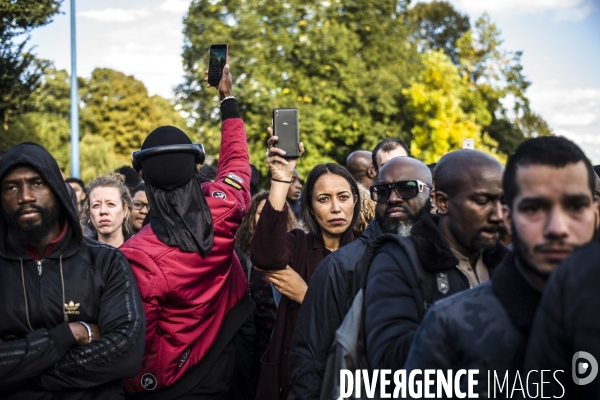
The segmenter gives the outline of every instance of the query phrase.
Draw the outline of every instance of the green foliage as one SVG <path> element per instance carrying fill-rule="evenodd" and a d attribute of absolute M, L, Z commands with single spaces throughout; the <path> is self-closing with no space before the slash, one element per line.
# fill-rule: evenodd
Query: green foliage
<path fill-rule="evenodd" d="M 471 93 L 467 80 L 460 75 L 456 67 L 444 53 L 439 51 L 428 51 L 423 58 L 423 68 L 415 80 L 402 92 L 409 98 L 405 108 L 414 117 L 414 125 L 412 129 L 413 139 L 411 143 L 411 154 L 426 163 L 436 162 L 449 151 L 461 148 L 463 139 L 473 138 L 477 149 L 487 152 L 498 157 L 495 147 L 496 143 L 487 136 L 481 132 L 482 124 L 488 123 L 491 118 L 482 99 L 475 96 Z"/>
<path fill-rule="evenodd" d="M 441 50 L 450 57 L 455 64 L 459 64 L 460 61 L 457 52 L 457 44 L 459 39 L 471 28 L 468 16 L 462 14 L 453 8 L 451 4 L 445 1 L 436 1 L 438 0 L 427 3 L 421 1 L 407 11 L 407 19 L 410 25 L 413 38 L 420 47 L 426 50 Z"/>
<path fill-rule="evenodd" d="M 59 8 L 63 0 L 0 0 L 0 32 L 7 31 L 9 35 L 16 35 L 30 31 L 31 29 L 45 25 L 50 22 L 52 17 L 59 12 Z"/>
<path fill-rule="evenodd" d="M 175 124 L 182 128 L 186 125 L 182 117 L 177 118 L 172 106 L 169 113 L 165 103 L 150 97 L 143 83 L 133 77 L 111 69 L 97 68 L 93 72 L 83 89 L 82 101 L 85 108 L 91 116 L 89 130 L 91 134 L 97 135 L 113 143 L 116 154 L 128 159 L 132 152 L 140 148 L 144 139 L 149 133 L 160 125 Z M 167 118 L 164 118 L 166 114 L 170 114 Z"/>
<path fill-rule="evenodd" d="M 489 15 L 485 14 L 476 21 L 473 29 L 465 33 L 457 43 L 461 69 L 464 74 L 469 77 L 472 84 L 486 101 L 488 110 L 493 117 L 492 121 L 484 127 L 485 132 L 498 143 L 498 151 L 504 154 L 511 154 L 522 141 L 529 137 L 540 135 L 551 135 L 552 131 L 544 120 L 530 109 L 529 101 L 526 95 L 526 90 L 531 84 L 523 74 L 523 68 L 520 61 L 522 53 L 505 51 L 500 48 L 502 42 L 500 30 L 491 21 Z"/>
<path fill-rule="evenodd" d="M 307 150 L 298 168 L 304 174 L 318 162 L 333 161 L 343 163 L 347 154 L 356 149 L 370 149 L 385 137 L 396 137 L 411 142 L 414 153 L 429 162 L 436 161 L 444 153 L 461 147 L 463 137 L 474 137 L 477 147 L 502 159 L 526 136 L 525 129 L 549 133 L 547 125 L 540 117 L 531 113 L 525 92 L 530 83 L 524 77 L 519 54 L 502 51 L 500 32 L 485 14 L 471 26 L 468 17 L 458 12 L 448 2 L 419 3 L 407 10 L 408 2 L 363 0 L 311 1 L 288 0 L 274 3 L 266 0 L 194 0 L 184 21 L 185 44 L 183 53 L 185 81 L 178 89 L 178 102 L 195 123 L 196 139 L 204 143 L 209 153 L 219 152 L 220 125 L 216 90 L 206 88 L 203 80 L 208 64 L 208 49 L 211 43 L 228 43 L 230 47 L 230 63 L 235 82 L 234 93 L 246 124 L 252 161 L 265 173 L 264 150 L 273 107 L 294 107 L 299 109 L 301 122 L 301 138 Z M 514 106 L 508 110 L 504 105 L 512 102 Z"/>
<path fill-rule="evenodd" d="M 32 103 L 29 98 L 40 86 L 44 68 L 48 65 L 39 61 L 29 52 L 25 50 L 26 45 L 29 38 L 27 37 L 20 43 L 15 43 L 14 39 L 18 36 L 24 34 L 37 27 L 47 24 L 58 11 L 62 0 L 0 0 L 0 117 L 4 130 L 8 129 L 9 117 L 33 110 Z"/>
<path fill-rule="evenodd" d="M 183 54 L 186 82 L 178 88 L 180 103 L 194 120 L 198 139 L 204 143 L 209 153 L 217 154 L 220 137 L 220 122 L 215 89 L 206 90 L 203 80 L 208 64 L 208 49 L 211 43 L 228 43 L 231 68 L 234 79 L 234 93 L 246 124 L 252 162 L 265 173 L 266 128 L 271 124 L 272 108 L 287 107 L 298 108 L 301 122 L 301 138 L 307 150 L 299 166 L 300 173 L 305 174 L 317 163 L 334 160 L 343 163 L 348 153 L 357 148 L 371 148 L 384 137 L 392 136 L 409 139 L 409 130 L 403 127 L 402 107 L 403 97 L 401 92 L 418 63 L 418 56 L 407 40 L 406 28 L 400 21 L 397 2 L 368 0 L 307 2 L 298 0 L 275 2 L 266 0 L 238 1 L 197 0 L 193 2 L 184 21 L 186 41 Z"/>
<path fill-rule="evenodd" d="M 88 183 L 100 174 L 109 172 L 122 165 L 130 163 L 131 152 L 139 149 L 144 138 L 154 129 L 162 125 L 173 125 L 185 130 L 186 123 L 169 101 L 159 96 L 149 96 L 144 85 L 133 77 L 110 69 L 95 69 L 90 79 L 79 78 L 79 93 L 82 106 L 80 110 L 80 154 L 81 178 Z M 0 149 L 7 149 L 16 144 L 25 141 L 33 141 L 41 144 L 53 154 L 62 170 L 70 171 L 70 84 L 68 72 L 48 67 L 45 72 L 43 85 L 32 96 L 32 107 L 37 111 L 25 113 L 17 117 L 9 129 L 0 136 Z"/>

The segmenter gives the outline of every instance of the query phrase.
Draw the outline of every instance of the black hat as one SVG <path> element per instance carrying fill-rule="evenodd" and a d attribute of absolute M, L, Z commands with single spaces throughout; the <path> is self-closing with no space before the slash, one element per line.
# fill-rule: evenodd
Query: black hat
<path fill-rule="evenodd" d="M 152 185 L 167 190 L 171 190 L 188 182 L 195 173 L 195 158 L 194 154 L 188 153 L 167 153 L 146 158 L 141 162 L 144 178 Z M 163 126 L 156 129 L 149 134 L 140 149 L 144 150 L 155 147 L 179 144 L 193 144 L 184 132 L 177 128 L 172 126 Z"/>

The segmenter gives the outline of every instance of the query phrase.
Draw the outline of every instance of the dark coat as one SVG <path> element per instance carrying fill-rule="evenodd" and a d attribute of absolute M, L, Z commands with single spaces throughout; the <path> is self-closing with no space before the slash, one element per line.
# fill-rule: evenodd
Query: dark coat
<path fill-rule="evenodd" d="M 369 270 L 365 295 L 365 327 L 367 355 L 372 369 L 402 369 L 412 342 L 415 332 L 421 321 L 424 298 L 418 278 L 405 253 L 398 243 L 390 242 L 382 245 L 375 253 L 372 264 Z M 434 278 L 432 283 L 436 285 L 431 300 L 435 301 L 470 288 L 467 277 L 457 268 L 458 261 L 437 225 L 439 217 L 431 215 L 424 215 L 415 224 L 411 232 L 411 239 L 423 269 L 433 274 L 445 273 L 447 278 L 444 287 L 439 289 Z M 499 243 L 494 250 L 483 255 L 483 263 L 491 270 L 498 265 L 508 250 Z"/>
<path fill-rule="evenodd" d="M 126 259 L 116 248 L 82 237 L 77 213 L 55 160 L 45 149 L 36 144 L 26 143 L 13 147 L 0 162 L 0 180 L 14 166 L 27 164 L 37 169 L 51 188 L 60 207 L 63 227 L 54 246 L 49 245 L 44 255 L 32 254 L 11 238 L 5 218 L 0 217 L 0 339 L 0 399 L 37 399 L 41 398 L 88 399 L 118 398 L 123 396 L 122 379 L 135 375 L 140 368 L 144 347 L 145 318 L 136 282 Z M 85 345 L 79 345 L 69 327 L 69 323 L 79 321 L 97 324 L 102 336 Z"/>
<path fill-rule="evenodd" d="M 577 352 L 587 352 L 600 363 L 600 320 L 599 316 L 600 302 L 600 243 L 597 237 L 594 241 L 576 252 L 558 267 L 553 273 L 544 291 L 540 305 L 534 321 L 524 364 L 524 373 L 531 370 L 564 370 L 556 375 L 566 392 L 562 398 L 569 399 L 598 399 L 600 394 L 600 377 L 596 377 L 591 383 L 583 385 L 575 385 L 572 378 L 572 364 L 574 356 Z M 550 385 L 545 385 L 544 396 L 562 396 L 563 390 L 550 375 L 546 374 L 545 379 L 550 381 Z M 576 375 L 582 379 L 590 374 Z"/>
<path fill-rule="evenodd" d="M 361 284 L 366 278 L 368 263 L 363 260 L 367 249 L 374 239 L 384 233 L 379 223 L 374 218 L 360 237 L 352 243 L 344 247 L 322 261 L 313 276 L 300 311 L 297 322 L 299 329 L 295 329 L 289 355 L 290 393 L 287 400 L 298 399 L 308 400 L 319 398 L 328 356 L 337 330 L 341 325 Z"/>
<path fill-rule="evenodd" d="M 438 369 L 442 370 L 479 369 L 479 385 L 475 392 L 483 395 L 488 393 L 487 381 L 488 371 L 495 371 L 498 376 L 504 377 L 505 371 L 509 372 L 508 388 L 512 388 L 516 372 L 522 367 L 525 348 L 535 313 L 541 297 L 541 291 L 528 283 L 514 264 L 514 255 L 508 254 L 495 270 L 491 280 L 471 290 L 465 291 L 435 303 L 428 311 L 416 334 L 405 365 L 407 372 L 416 369 Z M 467 380 L 465 375 L 460 385 L 466 392 Z M 497 395 L 501 395 L 498 387 Z"/>
<path fill-rule="evenodd" d="M 309 286 L 312 276 L 321 260 L 329 253 L 320 241 L 311 234 L 298 229 L 286 233 L 287 227 L 287 208 L 280 211 L 274 210 L 267 199 L 256 227 L 255 233 L 251 241 L 251 258 L 253 265 L 261 269 L 270 270 L 284 270 L 288 264 L 302 277 Z M 270 345 L 261 361 L 261 372 L 256 399 L 263 400 L 286 399 L 288 394 L 288 358 L 289 348 L 301 305 L 283 296 L 277 312 L 276 323 Z M 345 244 L 353 240 L 354 236 L 350 235 Z"/>

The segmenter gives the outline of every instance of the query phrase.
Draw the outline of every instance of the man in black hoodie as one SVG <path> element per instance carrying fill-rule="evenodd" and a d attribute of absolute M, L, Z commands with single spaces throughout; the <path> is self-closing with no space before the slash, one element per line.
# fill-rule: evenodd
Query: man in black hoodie
<path fill-rule="evenodd" d="M 355 295 L 362 286 L 367 274 L 368 264 L 363 258 L 368 247 L 375 239 L 385 233 L 402 233 L 405 237 L 410 231 L 410 227 L 423 215 L 428 213 L 431 208 L 430 187 L 432 183 L 431 173 L 425 164 L 415 158 L 399 156 L 391 159 L 380 170 L 375 186 L 382 185 L 388 192 L 386 197 L 380 196 L 376 208 L 376 217 L 358 239 L 335 252 L 321 262 L 312 278 L 301 308 L 292 340 L 289 358 L 290 384 L 291 390 L 288 399 L 319 399 L 328 357 L 336 332 L 349 310 Z M 389 187 L 397 182 L 414 182 L 415 180 L 423 183 L 422 190 L 412 197 L 404 199 Z"/>
<path fill-rule="evenodd" d="M 144 345 L 145 319 L 136 283 L 127 261 L 118 250 L 83 237 L 77 214 L 56 161 L 43 147 L 33 143 L 24 143 L 15 146 L 6 153 L 0 162 L 0 200 L 2 215 L 0 219 L 0 334 L 0 397 L 4 399 L 45 399 L 49 398 L 82 399 L 100 399 L 117 398 L 123 394 L 121 380 L 136 374 L 140 367 Z"/>
<path fill-rule="evenodd" d="M 566 139 L 558 137 L 541 137 L 529 140 L 520 145 L 509 159 L 503 179 L 503 186 L 506 202 L 503 212 L 505 224 L 513 239 L 514 254 L 509 254 L 495 270 L 491 280 L 471 290 L 437 303 L 429 310 L 415 337 L 405 366 L 407 370 L 422 369 L 452 370 L 463 369 L 479 369 L 477 393 L 492 398 L 514 398 L 514 387 L 518 388 L 516 393 L 522 394 L 516 373 L 523 364 L 525 347 L 545 284 L 553 270 L 576 249 L 593 239 L 596 222 L 596 206 L 593 200 L 595 176 L 592 166 L 578 147 Z M 502 380 L 508 375 L 508 385 L 503 391 L 498 386 L 487 388 L 487 372 L 491 370 Z M 541 383 L 540 378 L 530 380 L 525 374 L 520 380 Z M 545 332 L 536 336 L 534 341 L 538 342 L 547 336 Z M 552 351 L 555 346 L 544 346 L 543 352 Z M 528 397 L 540 395 L 530 390 Z M 544 381 L 554 380 L 548 373 Z M 466 390 L 466 378 L 462 384 Z M 563 369 L 570 366 L 565 363 Z"/>

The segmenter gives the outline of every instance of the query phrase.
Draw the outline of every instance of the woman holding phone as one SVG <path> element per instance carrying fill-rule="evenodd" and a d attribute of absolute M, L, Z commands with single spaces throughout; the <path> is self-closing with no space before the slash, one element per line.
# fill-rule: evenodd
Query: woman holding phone
<path fill-rule="evenodd" d="M 270 192 L 261 213 L 251 244 L 251 262 L 264 273 L 267 278 L 283 296 L 277 312 L 276 324 L 270 344 L 261 361 L 261 373 L 256 398 L 261 400 L 286 399 L 288 394 L 287 353 L 299 311 L 311 277 L 320 261 L 326 256 L 354 239 L 352 232 L 360 211 L 359 189 L 356 182 L 346 168 L 334 163 L 317 165 L 308 175 L 301 198 L 301 218 L 309 233 L 297 229 L 287 232 L 288 207 L 286 197 L 298 159 L 285 158 L 285 151 L 274 146 L 278 140 L 269 127 L 270 138 L 268 142 L 267 162 L 272 176 Z M 305 150 L 301 142 L 299 146 L 300 157 Z"/>

